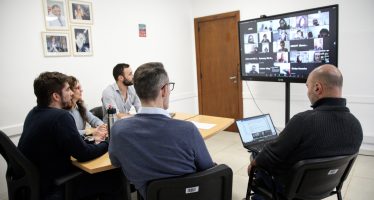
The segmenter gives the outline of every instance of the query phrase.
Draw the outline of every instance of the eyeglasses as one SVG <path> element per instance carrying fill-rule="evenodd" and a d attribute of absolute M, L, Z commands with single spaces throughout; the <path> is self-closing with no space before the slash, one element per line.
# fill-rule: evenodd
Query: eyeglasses
<path fill-rule="evenodd" d="M 166 84 L 160 88 L 163 88 L 167 85 L 169 85 L 169 88 L 171 92 L 174 88 L 175 82 L 168 82 L 170 83 L 166 83 Z"/>

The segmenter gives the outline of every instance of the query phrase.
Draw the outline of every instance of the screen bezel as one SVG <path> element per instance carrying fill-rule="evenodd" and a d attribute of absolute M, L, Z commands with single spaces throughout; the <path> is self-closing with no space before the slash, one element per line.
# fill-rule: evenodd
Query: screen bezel
<path fill-rule="evenodd" d="M 244 44 L 242 34 L 240 30 L 240 25 L 243 23 L 247 23 L 253 21 L 263 21 L 270 20 L 278 18 L 284 18 L 293 17 L 298 14 L 302 14 L 320 10 L 330 10 L 335 9 L 336 15 L 336 20 L 332 22 L 331 21 L 328 23 L 335 23 L 335 29 L 336 43 L 335 48 L 336 56 L 336 63 L 325 63 L 328 64 L 334 64 L 338 68 L 338 33 L 339 28 L 338 24 L 339 20 L 339 8 L 338 4 L 334 4 L 336 5 L 332 5 L 314 8 L 296 11 L 285 13 L 269 16 L 263 16 L 259 18 L 255 18 L 246 20 L 242 20 L 238 22 L 239 45 L 240 65 L 240 72 L 241 80 L 258 81 L 280 82 L 284 82 L 305 83 L 307 79 L 307 77 L 302 78 L 285 76 L 284 77 L 278 76 L 274 77 L 266 76 L 257 76 L 243 75 L 243 69 L 245 66 L 245 62 L 243 63 L 242 53 L 244 46 L 241 44 Z"/>

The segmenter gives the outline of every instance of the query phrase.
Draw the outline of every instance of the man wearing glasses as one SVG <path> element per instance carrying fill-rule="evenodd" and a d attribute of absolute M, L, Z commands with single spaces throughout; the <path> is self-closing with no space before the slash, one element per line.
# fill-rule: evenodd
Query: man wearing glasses
<path fill-rule="evenodd" d="M 214 165 L 201 135 L 198 130 L 191 122 L 172 119 L 167 111 L 169 104 L 169 96 L 174 87 L 174 83 L 170 82 L 162 63 L 158 63 L 154 62 L 141 65 L 135 72 L 134 77 L 134 87 L 140 99 L 142 107 L 138 113 L 134 116 L 125 120 L 117 121 L 112 128 L 112 133 L 109 148 L 109 153 L 112 164 L 115 166 L 121 167 L 123 172 L 128 179 L 145 198 L 146 184 L 151 180 L 189 174 L 204 170 L 210 168 Z"/>

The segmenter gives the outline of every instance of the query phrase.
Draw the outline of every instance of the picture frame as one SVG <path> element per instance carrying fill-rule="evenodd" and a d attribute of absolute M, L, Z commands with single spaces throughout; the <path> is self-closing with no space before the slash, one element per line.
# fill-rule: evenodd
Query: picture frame
<path fill-rule="evenodd" d="M 69 28 L 68 14 L 67 10 L 66 1 L 64 0 L 42 0 L 43 2 L 44 17 L 46 29 L 49 30 L 68 30 Z"/>
<path fill-rule="evenodd" d="M 93 55 L 92 42 L 92 35 L 91 28 L 88 26 L 71 26 L 72 43 L 73 55 L 76 56 L 91 56 Z"/>
<path fill-rule="evenodd" d="M 45 57 L 66 56 L 71 56 L 71 52 L 70 39 L 69 32 L 42 32 L 41 34 L 42 38 L 42 42 L 44 54 Z"/>
<path fill-rule="evenodd" d="M 93 24 L 92 4 L 91 2 L 83 1 L 69 1 L 69 11 L 70 21 L 71 23 L 84 24 Z"/>

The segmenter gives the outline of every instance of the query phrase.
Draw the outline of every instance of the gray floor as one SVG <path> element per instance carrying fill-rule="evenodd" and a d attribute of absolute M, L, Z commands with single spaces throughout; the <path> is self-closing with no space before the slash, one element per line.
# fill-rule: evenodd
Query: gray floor
<path fill-rule="evenodd" d="M 242 146 L 239 135 L 237 133 L 227 132 L 222 132 L 206 140 L 206 144 L 213 159 L 216 163 L 224 163 L 231 167 L 234 173 L 233 182 L 233 200 L 240 200 L 245 197 L 248 178 L 247 171 L 247 167 L 249 163 L 249 154 Z M 365 156 L 359 155 L 348 178 L 345 182 L 342 190 L 343 198 L 345 200 L 364 200 L 373 199 L 374 193 L 374 156 Z M 328 200 L 337 199 L 335 195 L 325 199 Z"/>

